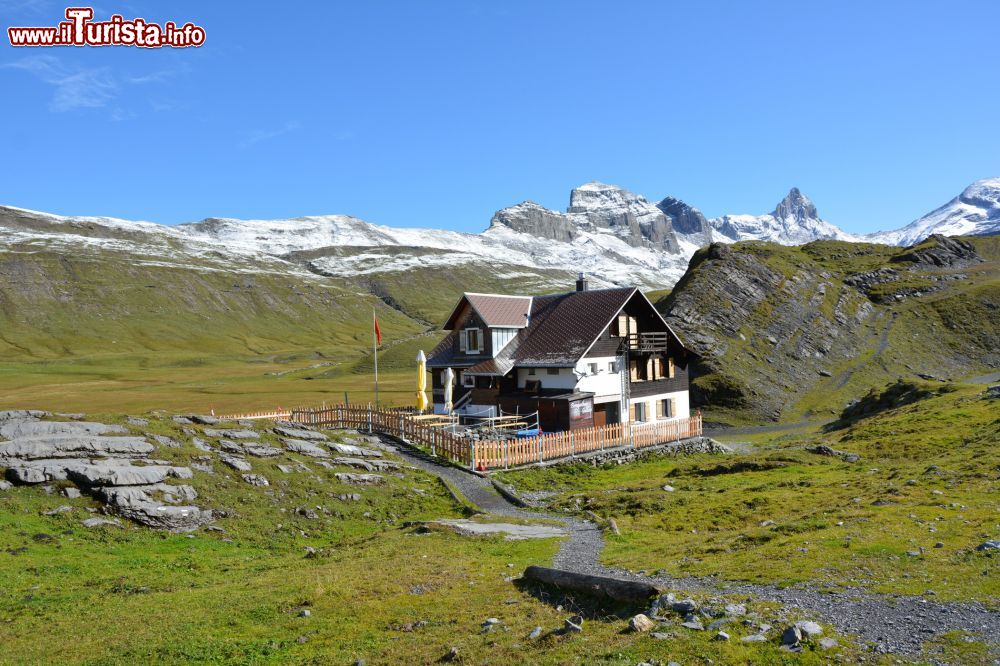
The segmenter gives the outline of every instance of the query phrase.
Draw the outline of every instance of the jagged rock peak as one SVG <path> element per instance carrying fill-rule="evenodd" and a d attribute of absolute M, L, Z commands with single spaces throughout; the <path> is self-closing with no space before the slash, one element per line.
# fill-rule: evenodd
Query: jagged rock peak
<path fill-rule="evenodd" d="M 810 199 L 801 193 L 797 187 L 792 187 L 788 194 L 777 206 L 772 215 L 778 219 L 784 219 L 793 218 L 797 223 L 801 223 L 807 220 L 816 220 L 820 218 L 816 207 Z"/>
<path fill-rule="evenodd" d="M 671 219 L 674 232 L 688 236 L 695 236 L 699 245 L 711 243 L 712 239 L 710 224 L 701 211 L 691 206 L 682 200 L 668 196 L 657 203 L 656 207 Z"/>

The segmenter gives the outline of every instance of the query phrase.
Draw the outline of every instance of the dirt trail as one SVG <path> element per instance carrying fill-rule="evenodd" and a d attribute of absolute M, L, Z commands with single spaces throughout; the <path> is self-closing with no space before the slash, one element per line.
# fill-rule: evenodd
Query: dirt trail
<path fill-rule="evenodd" d="M 384 436 L 384 440 L 399 455 L 415 466 L 431 474 L 444 478 L 487 514 L 526 519 L 554 519 L 563 523 L 569 534 L 554 559 L 553 567 L 581 573 L 651 582 L 668 589 L 700 591 L 752 597 L 800 609 L 819 621 L 831 624 L 843 633 L 855 635 L 877 652 L 918 655 L 924 642 L 947 631 L 962 630 L 972 632 L 991 644 L 1000 644 L 1000 613 L 991 611 L 978 602 L 962 603 L 933 602 L 921 597 L 869 594 L 858 591 L 822 592 L 807 588 L 779 588 L 767 585 L 732 583 L 700 578 L 672 578 L 641 575 L 600 565 L 600 555 L 604 545 L 602 532 L 594 523 L 576 518 L 520 508 L 498 493 L 489 480 L 441 462 L 393 439 Z"/>

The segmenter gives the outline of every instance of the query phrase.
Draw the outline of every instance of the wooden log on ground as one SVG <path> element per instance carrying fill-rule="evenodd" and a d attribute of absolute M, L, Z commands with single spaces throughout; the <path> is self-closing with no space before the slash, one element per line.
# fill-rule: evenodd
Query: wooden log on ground
<path fill-rule="evenodd" d="M 619 602 L 634 604 L 644 604 L 659 594 L 659 590 L 652 584 L 584 574 L 538 566 L 528 566 L 523 575 L 524 579 L 541 583 L 565 590 L 586 594 L 595 597 L 603 597 Z"/>

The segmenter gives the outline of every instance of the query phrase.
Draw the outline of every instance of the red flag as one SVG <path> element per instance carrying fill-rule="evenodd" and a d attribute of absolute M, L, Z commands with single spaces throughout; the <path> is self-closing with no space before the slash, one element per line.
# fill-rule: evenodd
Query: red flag
<path fill-rule="evenodd" d="M 381 346 L 382 336 L 381 332 L 377 318 L 373 312 L 374 328 L 374 333 L 376 340 L 376 346 Z"/>

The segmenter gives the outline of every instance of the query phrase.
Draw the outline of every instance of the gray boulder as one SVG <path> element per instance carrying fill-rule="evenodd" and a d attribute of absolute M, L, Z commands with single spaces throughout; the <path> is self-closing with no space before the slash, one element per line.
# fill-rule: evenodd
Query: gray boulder
<path fill-rule="evenodd" d="M 177 532 L 190 532 L 210 522 L 213 518 L 212 512 L 195 506 L 178 506 L 170 505 L 182 500 L 191 501 L 197 497 L 197 493 L 192 487 L 184 485 L 173 486 L 165 484 L 154 484 L 147 486 L 139 486 L 104 488 L 97 489 L 94 494 L 107 503 L 109 511 L 138 523 L 149 527 Z"/>
<path fill-rule="evenodd" d="M 81 523 L 85 528 L 92 528 L 101 526 L 105 526 L 123 528 L 121 522 L 113 519 L 107 519 L 94 517 L 83 520 Z"/>
<path fill-rule="evenodd" d="M 982 543 L 976 547 L 977 552 L 978 551 L 995 552 L 1000 550 L 1000 540 L 989 540 Z"/>
<path fill-rule="evenodd" d="M 5 480 L 0 480 L 0 491 L 5 491 L 10 489 L 14 486 L 11 483 Z"/>
<path fill-rule="evenodd" d="M 268 479 L 262 475 L 256 474 L 243 474 L 242 479 L 251 485 L 261 487 L 265 487 L 270 485 Z"/>
<path fill-rule="evenodd" d="M 308 441 L 300 439 L 291 439 L 287 438 L 282 440 L 288 450 L 292 452 L 317 458 L 329 458 L 329 452 L 318 446 Z"/>
<path fill-rule="evenodd" d="M 265 458 L 276 457 L 282 454 L 282 450 L 263 443 L 257 442 L 243 443 L 224 439 L 220 441 L 220 447 L 226 452 Z"/>
<path fill-rule="evenodd" d="M 802 633 L 800 629 L 797 625 L 792 625 L 785 629 L 782 635 L 782 644 L 788 646 L 797 646 L 802 639 Z"/>
<path fill-rule="evenodd" d="M 90 459 L 40 459 L 34 460 L 12 462 L 8 464 L 7 476 L 11 481 L 21 484 L 36 484 L 54 481 L 67 480 L 69 469 L 81 468 L 91 464 Z"/>
<path fill-rule="evenodd" d="M 353 467 L 372 472 L 378 471 L 378 468 L 370 462 L 360 458 L 338 457 L 331 460 L 333 464 Z"/>
<path fill-rule="evenodd" d="M 150 434 L 149 436 L 155 441 L 162 446 L 170 448 L 180 448 L 181 444 L 177 441 L 167 436 L 156 434 Z"/>
<path fill-rule="evenodd" d="M 799 631 L 801 636 L 808 638 L 813 638 L 823 635 L 823 628 L 817 623 L 812 621 L 801 621 L 796 622 L 795 626 Z"/>
<path fill-rule="evenodd" d="M 38 410 L 4 410 L 0 412 L 0 423 L 11 421 L 27 421 L 36 420 L 45 417 L 51 416 L 50 412 Z"/>
<path fill-rule="evenodd" d="M 656 623 L 645 614 L 637 614 L 630 619 L 629 625 L 631 630 L 638 633 L 650 631 L 656 627 Z"/>
<path fill-rule="evenodd" d="M 105 462 L 73 467 L 67 470 L 68 477 L 81 485 L 92 486 L 131 486 L 157 484 L 171 477 L 178 478 L 190 478 L 194 475 L 189 468 L 158 465 L 136 466 L 125 463 L 110 462 Z"/>
<path fill-rule="evenodd" d="M 241 439 L 259 439 L 260 435 L 256 431 L 245 429 L 216 429 L 206 428 L 204 431 L 205 435 L 214 438 Z"/>
<path fill-rule="evenodd" d="M 335 476 L 338 480 L 344 483 L 357 484 L 383 484 L 385 479 L 382 475 L 375 474 L 336 473 Z"/>
<path fill-rule="evenodd" d="M 371 457 L 378 458 L 383 456 L 382 452 L 372 449 L 365 448 L 351 444 L 335 443 L 329 443 L 328 446 L 332 450 L 343 455 L 352 456 Z"/>
<path fill-rule="evenodd" d="M 299 428 L 294 428 L 283 426 L 276 426 L 273 430 L 278 436 L 294 439 L 313 441 L 327 441 L 328 437 L 324 434 L 316 431 Z"/>
<path fill-rule="evenodd" d="M 154 447 L 140 437 L 115 437 L 87 435 L 83 436 L 65 435 L 21 437 L 0 444 L 0 459 L 14 459 L 31 460 L 86 456 L 109 457 L 142 457 L 154 451 Z"/>
<path fill-rule="evenodd" d="M 45 437 L 55 435 L 70 435 L 75 436 L 119 434 L 128 432 L 122 426 L 88 422 L 61 422 L 39 421 L 14 421 L 0 425 L 0 437 L 7 439 L 13 439 L 25 437 Z"/>
<path fill-rule="evenodd" d="M 207 415 L 189 415 L 188 418 L 193 422 L 197 424 L 204 425 L 217 425 L 220 421 L 219 419 L 213 416 Z"/>
<path fill-rule="evenodd" d="M 220 454 L 220 459 L 222 463 L 238 471 L 245 472 L 251 471 L 252 467 L 250 463 L 244 459 L 239 457 L 225 454 Z"/>

